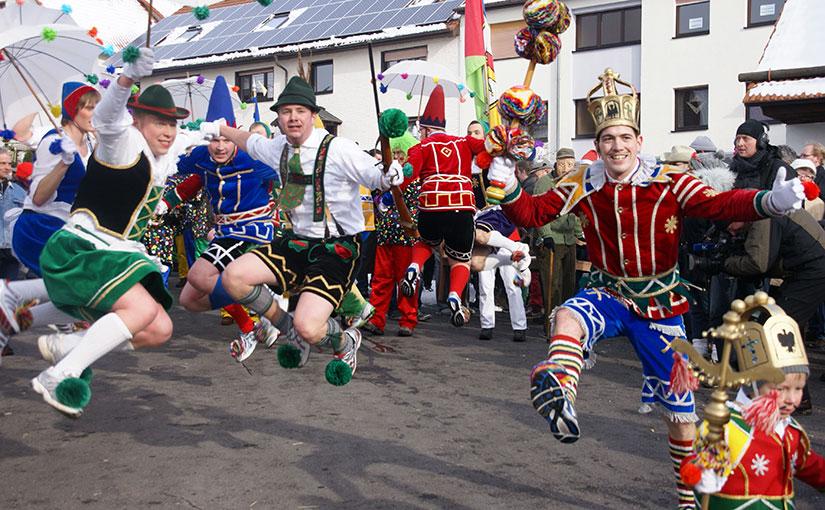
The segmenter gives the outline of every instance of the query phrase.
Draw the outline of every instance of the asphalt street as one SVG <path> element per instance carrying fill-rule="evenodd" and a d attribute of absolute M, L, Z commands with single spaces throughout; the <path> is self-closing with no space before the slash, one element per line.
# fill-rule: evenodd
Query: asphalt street
<path fill-rule="evenodd" d="M 454 328 L 434 308 L 433 320 L 420 324 L 411 338 L 394 337 L 398 325 L 390 321 L 385 337 L 365 337 L 355 378 L 345 387 L 333 387 L 323 379 L 330 352 L 313 352 L 306 367 L 293 371 L 279 367 L 274 351 L 261 347 L 242 365 L 231 360 L 228 347 L 237 328 L 219 325 L 218 313 L 190 314 L 177 305 L 172 313 L 176 329 L 166 345 L 148 351 L 112 353 L 95 364 L 92 400 L 79 420 L 68 419 L 41 401 L 28 384 L 47 364 L 39 356 L 35 339 L 47 329 L 25 332 L 12 339 L 16 355 L 4 358 L 0 371 L 0 509 L 99 509 L 136 508 L 257 509 L 563 509 L 675 509 L 675 488 L 667 451 L 666 431 L 659 413 L 638 414 L 641 368 L 629 343 L 623 339 L 606 340 L 597 346 L 598 365 L 582 376 L 577 407 L 584 437 L 572 446 L 557 442 L 529 403 L 530 368 L 544 357 L 546 346 L 538 324 L 531 324 L 526 343 L 514 343 L 505 314 L 500 313 L 493 341 L 478 341 L 478 317 L 462 328 Z M 825 384 L 818 380 L 825 366 L 825 351 L 810 352 L 815 413 L 799 418 L 811 436 L 814 450 L 825 454 L 825 396 Z M 825 509 L 825 496 L 799 483 L 797 487 L 797 509 Z M 697 399 L 705 405 L 709 390 L 702 389 Z"/>

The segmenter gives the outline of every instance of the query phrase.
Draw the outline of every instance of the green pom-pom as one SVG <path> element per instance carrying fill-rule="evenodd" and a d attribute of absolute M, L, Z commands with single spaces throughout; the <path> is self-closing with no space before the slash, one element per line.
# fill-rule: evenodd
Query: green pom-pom
<path fill-rule="evenodd" d="M 93 376 L 92 368 L 88 367 L 80 374 L 80 378 L 88 384 L 91 383 Z"/>
<path fill-rule="evenodd" d="M 134 95 L 138 93 L 139 92 L 139 88 L 137 85 L 133 84 L 131 90 L 131 94 Z"/>
<path fill-rule="evenodd" d="M 414 96 L 410 93 L 406 94 L 406 100 L 411 100 L 413 97 Z"/>
<path fill-rule="evenodd" d="M 390 138 L 394 138 L 402 136 L 408 130 L 409 121 L 406 115 L 402 110 L 393 108 L 384 111 L 379 119 L 379 130 L 381 135 Z"/>
<path fill-rule="evenodd" d="M 341 360 L 335 359 L 327 364 L 325 371 L 326 380 L 331 384 L 335 386 L 342 386 L 348 383 L 352 378 L 352 371 L 350 366 Z"/>
<path fill-rule="evenodd" d="M 41 36 L 45 41 L 50 42 L 54 40 L 57 36 L 57 32 L 53 29 L 49 27 L 44 27 L 41 33 Z"/>
<path fill-rule="evenodd" d="M 242 102 L 240 105 L 241 110 L 245 110 L 247 108 L 247 104 L 246 102 Z"/>
<path fill-rule="evenodd" d="M 125 63 L 130 63 L 135 62 L 140 55 L 140 51 L 137 47 L 130 45 L 125 48 L 122 53 L 122 61 Z"/>
<path fill-rule="evenodd" d="M 98 76 L 94 74 L 89 74 L 91 75 L 85 75 L 86 80 L 93 85 L 97 84 L 99 80 Z"/>
<path fill-rule="evenodd" d="M 257 0 L 257 2 L 261 5 L 265 7 L 270 5 L 271 4 L 273 0 Z"/>
<path fill-rule="evenodd" d="M 55 389 L 55 393 L 58 401 L 67 406 L 75 408 L 82 408 L 87 405 L 90 400 L 91 395 L 91 391 L 87 382 L 79 378 L 70 377 L 61 381 Z"/>
<path fill-rule="evenodd" d="M 282 344 L 277 351 L 277 357 L 280 365 L 284 368 L 291 369 L 296 368 L 299 366 L 301 359 L 301 354 L 300 350 L 293 346 L 288 344 Z"/>
<path fill-rule="evenodd" d="M 193 7 L 192 11 L 194 15 L 197 20 L 202 20 L 207 19 L 210 15 L 210 9 L 206 6 Z"/>

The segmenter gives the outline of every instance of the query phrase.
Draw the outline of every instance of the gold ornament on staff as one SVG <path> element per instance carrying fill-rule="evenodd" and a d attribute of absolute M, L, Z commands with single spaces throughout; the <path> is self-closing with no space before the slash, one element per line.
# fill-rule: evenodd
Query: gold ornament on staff
<path fill-rule="evenodd" d="M 715 365 L 710 363 L 685 340 L 679 339 L 671 343 L 672 350 L 687 355 L 692 374 L 700 381 L 716 387 L 711 396 L 711 403 L 706 406 L 704 418 L 707 423 L 707 435 L 694 443 L 698 464 L 701 468 L 710 469 L 720 473 L 731 467 L 730 449 L 725 440 L 724 430 L 732 415 L 726 403 L 728 399 L 727 391 L 752 382 L 763 381 L 780 383 L 786 379 L 782 367 L 807 364 L 804 348 L 794 349 L 796 343 L 802 344 L 798 324 L 783 311 L 767 293 L 761 291 L 742 300 L 733 301 L 730 310 L 723 317 L 723 325 L 703 333 L 703 336 L 724 341 L 720 362 Z M 730 365 L 731 353 L 735 350 L 740 370 L 733 370 Z M 702 494 L 702 508 L 707 508 L 710 494 Z M 671 390 L 678 393 L 685 388 L 675 388 L 672 383 Z M 679 355 L 675 365 L 686 362 Z"/>

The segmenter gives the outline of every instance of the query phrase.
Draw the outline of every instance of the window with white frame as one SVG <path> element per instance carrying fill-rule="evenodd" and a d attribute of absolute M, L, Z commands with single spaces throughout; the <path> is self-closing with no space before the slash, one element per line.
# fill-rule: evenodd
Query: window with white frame
<path fill-rule="evenodd" d="M 786 0 L 748 0 L 748 27 L 760 26 L 774 23 L 778 18 Z"/>
<path fill-rule="evenodd" d="M 708 128 L 708 85 L 703 86 L 675 89 L 675 131 L 702 130 Z"/>
<path fill-rule="evenodd" d="M 709 18 L 710 10 L 710 1 L 682 0 L 677 0 L 676 11 L 676 37 L 682 37 L 709 34 L 710 30 Z"/>

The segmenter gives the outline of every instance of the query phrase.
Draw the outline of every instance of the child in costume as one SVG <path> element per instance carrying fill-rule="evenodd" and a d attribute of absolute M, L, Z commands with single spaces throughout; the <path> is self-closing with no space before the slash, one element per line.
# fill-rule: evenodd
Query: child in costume
<path fill-rule="evenodd" d="M 764 329 L 758 326 L 747 329 L 744 344 L 736 353 L 740 363 L 740 373 L 760 364 L 764 352 L 772 367 L 781 368 L 785 379 L 779 383 L 762 380 L 741 386 L 734 402 L 727 401 L 731 419 L 724 427 L 722 437 L 730 452 L 721 458 L 708 457 L 705 452 L 718 450 L 707 449 L 708 422 L 704 422 L 697 432 L 696 451 L 682 462 L 681 476 L 697 493 L 697 503 L 701 501 L 702 494 L 709 496 L 707 508 L 713 510 L 794 508 L 794 478 L 801 480 L 821 492 L 825 491 L 825 459 L 811 450 L 810 441 L 804 429 L 792 416 L 801 401 L 809 370 L 804 344 L 797 325 L 790 317 L 779 315 L 779 319 L 767 319 Z M 785 319 L 786 323 L 777 328 L 767 322 Z M 778 335 L 753 333 L 761 329 L 766 332 L 781 331 Z M 769 304 L 765 308 L 769 310 L 774 307 Z"/>
<path fill-rule="evenodd" d="M 68 316 L 94 322 L 88 330 L 68 335 L 57 334 L 41 337 L 38 342 L 41 353 L 53 365 L 32 380 L 32 387 L 49 404 L 70 417 L 79 417 L 90 398 L 87 368 L 102 356 L 114 350 L 129 350 L 158 345 L 168 340 L 172 332 L 172 323 L 167 313 L 174 300 L 164 286 L 158 262 L 151 260 L 139 242 L 159 200 L 168 176 L 175 172 L 178 155 L 204 138 L 203 132 L 177 133 L 177 120 L 189 115 L 188 111 L 176 107 L 169 92 L 160 85 L 148 86 L 139 97 L 130 98 L 133 82 L 152 74 L 154 59 L 151 49 L 141 47 L 135 60 L 124 65 L 123 73 L 108 89 L 94 111 L 93 122 L 99 142 L 81 181 L 67 223 L 48 240 L 40 259 L 44 287 L 54 306 Z M 127 112 L 127 105 L 133 110 L 133 116 Z"/>

